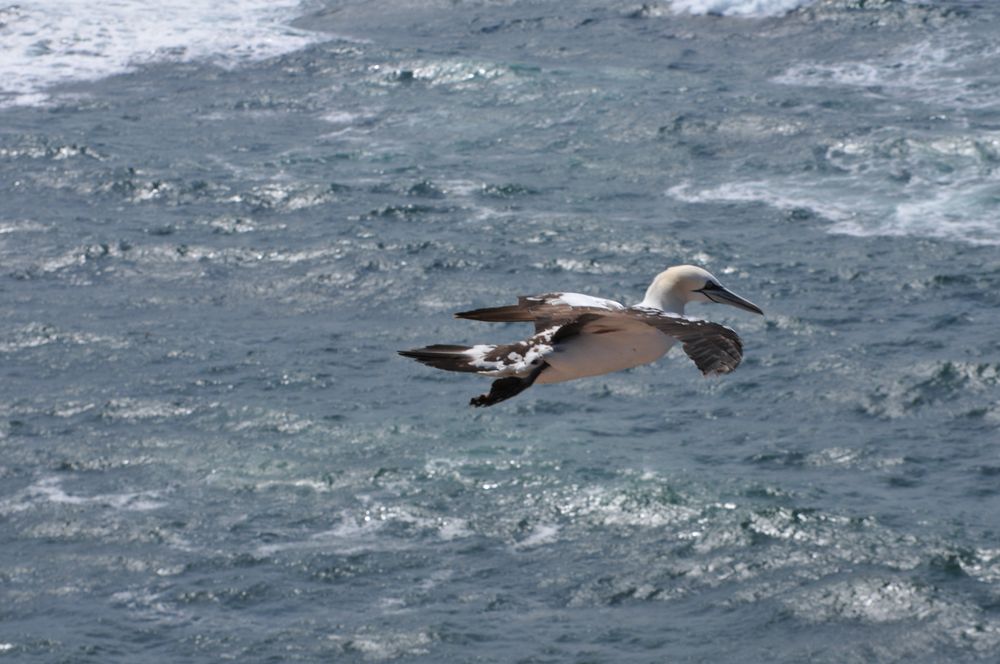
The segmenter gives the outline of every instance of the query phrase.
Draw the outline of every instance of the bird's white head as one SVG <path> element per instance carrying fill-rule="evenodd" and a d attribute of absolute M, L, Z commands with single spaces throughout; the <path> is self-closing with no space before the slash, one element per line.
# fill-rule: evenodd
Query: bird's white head
<path fill-rule="evenodd" d="M 685 305 L 690 302 L 707 302 L 727 304 L 755 313 L 763 315 L 763 311 L 751 302 L 726 289 L 717 278 L 703 268 L 689 265 L 671 267 L 657 275 L 647 290 L 641 305 L 683 315 Z"/>

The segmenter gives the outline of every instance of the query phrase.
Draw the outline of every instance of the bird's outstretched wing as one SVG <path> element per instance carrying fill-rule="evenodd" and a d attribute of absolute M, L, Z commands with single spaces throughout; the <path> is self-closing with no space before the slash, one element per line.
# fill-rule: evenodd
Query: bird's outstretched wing
<path fill-rule="evenodd" d="M 516 305 L 480 309 L 456 313 L 454 317 L 489 322 L 534 322 L 536 334 L 556 324 L 568 323 L 580 316 L 589 313 L 605 313 L 625 310 L 624 305 L 614 301 L 576 293 L 549 293 L 540 295 L 520 296 Z"/>
<path fill-rule="evenodd" d="M 643 322 L 680 341 L 685 352 L 705 375 L 728 373 L 736 369 L 742 360 L 743 352 L 742 341 L 735 331 L 725 326 L 713 322 L 681 316 L 645 307 L 631 307 L 623 314 Z"/>

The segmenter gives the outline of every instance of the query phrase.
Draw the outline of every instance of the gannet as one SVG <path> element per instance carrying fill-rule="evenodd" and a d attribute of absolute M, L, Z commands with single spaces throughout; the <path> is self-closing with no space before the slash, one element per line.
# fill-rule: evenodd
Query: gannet
<path fill-rule="evenodd" d="M 703 268 L 690 265 L 670 267 L 655 277 L 640 303 L 629 307 L 618 302 L 579 293 L 552 293 L 519 297 L 516 305 L 480 309 L 453 314 L 459 318 L 491 322 L 534 322 L 535 335 L 511 344 L 448 345 L 438 344 L 397 352 L 429 366 L 450 371 L 475 373 L 495 377 L 489 393 L 472 398 L 469 405 L 477 407 L 490 406 L 515 396 L 535 384 L 550 384 L 613 372 L 657 361 L 678 342 L 704 375 L 723 374 L 733 371 L 741 361 L 744 347 L 734 330 L 716 323 L 684 316 L 685 305 L 692 302 L 728 304 L 763 316 L 763 311 L 756 305 L 722 286 L 719 280 Z"/>

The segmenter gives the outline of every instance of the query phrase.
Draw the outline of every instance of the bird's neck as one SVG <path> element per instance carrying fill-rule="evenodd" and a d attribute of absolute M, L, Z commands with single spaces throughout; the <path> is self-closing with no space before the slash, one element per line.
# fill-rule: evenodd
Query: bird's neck
<path fill-rule="evenodd" d="M 664 289 L 655 282 L 647 289 L 644 299 L 639 306 L 650 307 L 660 309 L 666 312 L 683 315 L 686 302 L 674 289 Z"/>

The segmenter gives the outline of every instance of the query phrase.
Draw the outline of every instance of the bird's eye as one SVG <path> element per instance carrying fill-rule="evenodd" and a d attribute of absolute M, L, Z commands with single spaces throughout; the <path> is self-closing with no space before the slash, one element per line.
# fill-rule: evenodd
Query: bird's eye
<path fill-rule="evenodd" d="M 721 290 L 721 286 L 716 283 L 711 281 L 707 281 L 705 285 L 701 290 L 706 291 Z"/>

